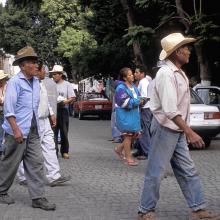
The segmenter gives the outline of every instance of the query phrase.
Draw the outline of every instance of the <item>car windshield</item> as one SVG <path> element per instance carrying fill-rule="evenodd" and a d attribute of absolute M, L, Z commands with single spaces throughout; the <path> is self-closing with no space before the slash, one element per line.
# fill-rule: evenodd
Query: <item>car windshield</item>
<path fill-rule="evenodd" d="M 196 92 L 191 88 L 190 89 L 190 99 L 191 97 L 190 103 L 193 104 L 205 104 L 203 102 Z"/>

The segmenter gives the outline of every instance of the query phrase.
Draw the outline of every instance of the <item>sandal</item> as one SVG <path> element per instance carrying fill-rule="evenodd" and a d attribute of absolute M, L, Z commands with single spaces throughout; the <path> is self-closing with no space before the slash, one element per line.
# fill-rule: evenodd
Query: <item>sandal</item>
<path fill-rule="evenodd" d="M 135 160 L 125 160 L 125 162 L 124 163 L 129 166 L 137 166 L 139 163 Z"/>
<path fill-rule="evenodd" d="M 121 152 L 119 152 L 117 147 L 115 147 L 114 150 L 116 154 L 116 157 L 117 155 L 118 159 L 123 160 L 124 158 L 124 154 Z"/>

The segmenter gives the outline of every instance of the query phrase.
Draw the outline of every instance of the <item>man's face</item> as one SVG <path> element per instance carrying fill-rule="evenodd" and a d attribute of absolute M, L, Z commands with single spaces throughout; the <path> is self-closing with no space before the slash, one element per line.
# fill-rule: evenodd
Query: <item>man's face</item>
<path fill-rule="evenodd" d="M 59 82 L 62 78 L 62 73 L 58 72 L 54 72 L 53 74 L 53 78 L 55 82 Z"/>
<path fill-rule="evenodd" d="M 143 72 L 138 69 L 136 69 L 134 74 L 135 80 L 139 80 L 138 81 L 144 78 L 145 76 L 144 72 Z"/>
<path fill-rule="evenodd" d="M 183 65 L 189 62 L 190 54 L 191 54 L 190 49 L 191 48 L 187 45 L 183 45 L 183 46 L 177 49 L 176 52 L 177 57 L 180 64 Z"/>
<path fill-rule="evenodd" d="M 140 70 L 138 69 L 136 69 L 134 75 L 135 80 L 140 80 L 141 74 Z"/>
<path fill-rule="evenodd" d="M 42 67 L 39 71 L 38 69 L 37 77 L 41 80 L 43 80 L 45 78 L 45 74 L 46 74 L 44 66 L 42 66 Z"/>
<path fill-rule="evenodd" d="M 29 60 L 23 61 L 21 65 L 20 66 L 21 70 L 25 73 L 28 78 L 32 78 L 32 77 L 37 75 L 38 71 L 38 61 L 35 59 L 31 60 Z"/>

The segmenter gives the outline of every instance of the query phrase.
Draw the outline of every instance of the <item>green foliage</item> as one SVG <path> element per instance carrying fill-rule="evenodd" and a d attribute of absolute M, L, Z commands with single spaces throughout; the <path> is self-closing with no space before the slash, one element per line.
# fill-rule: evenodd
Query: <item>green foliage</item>
<path fill-rule="evenodd" d="M 137 26 L 136 24 L 135 26 L 131 27 L 128 29 L 128 33 L 123 36 L 128 41 L 127 45 L 130 46 L 132 46 L 134 42 L 134 41 L 138 41 L 141 44 L 147 45 L 149 46 L 151 42 L 150 39 L 154 36 L 155 32 L 152 28 L 148 27 L 144 27 L 141 25 Z"/>
<path fill-rule="evenodd" d="M 96 42 L 88 32 L 84 30 L 77 30 L 73 28 L 69 27 L 68 26 L 64 32 L 63 30 L 60 37 L 59 37 L 57 50 L 58 52 L 63 54 L 64 57 L 68 58 L 73 57 L 80 53 L 82 49 L 92 49 L 96 47 Z"/>
<path fill-rule="evenodd" d="M 117 0 L 91 0 L 87 1 L 83 0 L 21 0 L 8 0 L 5 9 L 0 4 L 0 47 L 3 47 L 7 52 L 15 54 L 17 50 L 26 45 L 27 43 L 32 45 L 43 60 L 47 62 L 51 65 L 55 63 L 63 63 L 70 71 L 75 73 L 79 78 L 85 76 L 98 73 L 116 75 L 121 67 L 126 66 L 134 67 L 134 54 L 132 48 L 133 42 L 138 42 L 141 47 L 147 66 L 151 67 L 155 65 L 160 51 L 160 38 L 167 34 L 176 31 L 184 32 L 186 28 L 181 21 L 185 21 L 189 27 L 188 34 L 192 35 L 197 38 L 197 44 L 204 45 L 208 48 L 210 42 L 214 45 L 219 45 L 220 38 L 219 17 L 218 10 L 211 6 L 205 1 L 200 1 L 206 4 L 202 7 L 194 7 L 193 2 L 199 1 L 182 1 L 184 18 L 178 16 L 175 0 L 128 0 L 129 4 L 134 14 L 135 25 L 129 28 L 125 11 L 122 9 L 121 2 Z M 211 16 L 213 12 L 217 13 L 215 17 Z M 211 4 L 215 6 L 216 0 Z"/>
<path fill-rule="evenodd" d="M 66 1 L 60 0 L 55 0 L 57 1 L 51 0 L 43 0 L 43 3 L 41 7 L 41 12 L 47 13 L 48 17 L 52 22 L 53 28 L 58 32 L 65 29 L 67 27 L 77 27 L 76 22 L 77 24 L 78 17 L 80 13 L 81 9 L 79 5 L 78 4 L 77 0 L 64 0 Z"/>
<path fill-rule="evenodd" d="M 132 57 L 128 54 L 132 54 L 132 50 L 127 49 L 125 50 L 122 48 L 126 48 L 126 43 L 123 39 L 119 39 L 112 42 L 104 45 L 100 45 L 97 47 L 87 49 L 83 48 L 82 47 L 81 53 L 76 54 L 74 57 L 72 57 L 71 63 L 76 71 L 80 76 L 80 78 L 82 78 L 90 76 L 94 74 L 100 73 L 104 76 L 108 76 L 109 75 L 114 76 L 116 77 L 120 68 L 127 66 L 133 67 L 131 61 Z"/>
<path fill-rule="evenodd" d="M 208 17 L 202 14 L 203 15 L 197 16 L 195 15 L 190 17 L 190 21 L 191 23 L 190 27 L 190 31 L 197 39 L 197 44 L 203 45 L 207 43 L 207 42 L 214 41 L 219 43 L 220 35 L 220 26 L 215 24 L 214 21 L 206 19 Z"/>
<path fill-rule="evenodd" d="M 157 6 L 161 7 L 158 9 L 166 9 L 167 11 L 168 7 L 169 9 L 172 3 L 173 5 L 172 1 L 162 0 L 136 0 L 136 6 L 137 4 L 140 8 L 144 8 L 148 9 L 152 7 L 156 7 L 154 6 L 159 7 Z"/>
<path fill-rule="evenodd" d="M 56 62 L 59 58 L 56 51 L 53 49 L 56 47 L 58 35 L 52 30 L 50 21 L 44 13 L 39 13 L 35 5 L 30 4 L 22 9 L 10 1 L 9 0 L 1 15 L 0 22 L 0 29 L 3 34 L 0 35 L 0 46 L 4 48 L 8 53 L 16 54 L 17 51 L 28 44 L 32 45 L 37 52 L 41 59 L 49 63 Z"/>
<path fill-rule="evenodd" d="M 31 28 L 33 24 L 33 20 L 28 18 L 28 13 L 24 10 L 19 10 L 18 12 L 14 6 L 7 6 L 1 15 L 0 24 L 0 29 L 2 34 L 0 36 L 0 41 L 1 47 L 2 47 L 8 52 L 14 53 L 23 46 L 27 43 L 31 43 L 33 40 L 31 37 Z"/>

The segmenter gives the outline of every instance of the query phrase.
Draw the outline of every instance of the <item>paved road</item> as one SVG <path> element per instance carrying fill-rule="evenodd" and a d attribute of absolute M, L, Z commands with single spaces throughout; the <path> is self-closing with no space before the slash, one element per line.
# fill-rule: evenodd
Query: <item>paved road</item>
<path fill-rule="evenodd" d="M 17 202 L 13 205 L 0 205 L 0 220 L 101 220 L 132 220 L 137 219 L 137 208 L 140 191 L 143 183 L 146 161 L 141 161 L 140 165 L 136 167 L 128 167 L 120 162 L 115 156 L 113 152 L 113 145 L 109 139 L 111 138 L 110 127 L 110 121 L 94 120 L 85 120 L 81 121 L 71 118 L 70 129 L 71 156 L 70 160 L 59 159 L 61 167 L 63 173 L 72 175 L 71 182 L 61 187 L 46 187 L 46 195 L 49 199 L 57 204 L 57 210 L 53 212 L 48 212 L 30 207 L 31 202 L 28 195 L 27 189 L 15 182 L 10 192 Z M 214 140 L 209 150 L 191 151 L 193 157 L 202 178 L 209 207 L 214 210 L 220 210 L 220 177 L 219 173 L 220 155 L 220 140 Z M 186 220 L 189 211 L 174 177 L 173 178 L 171 170 L 170 175 L 162 181 L 161 190 L 161 198 L 157 207 L 157 213 L 161 220 Z"/>

